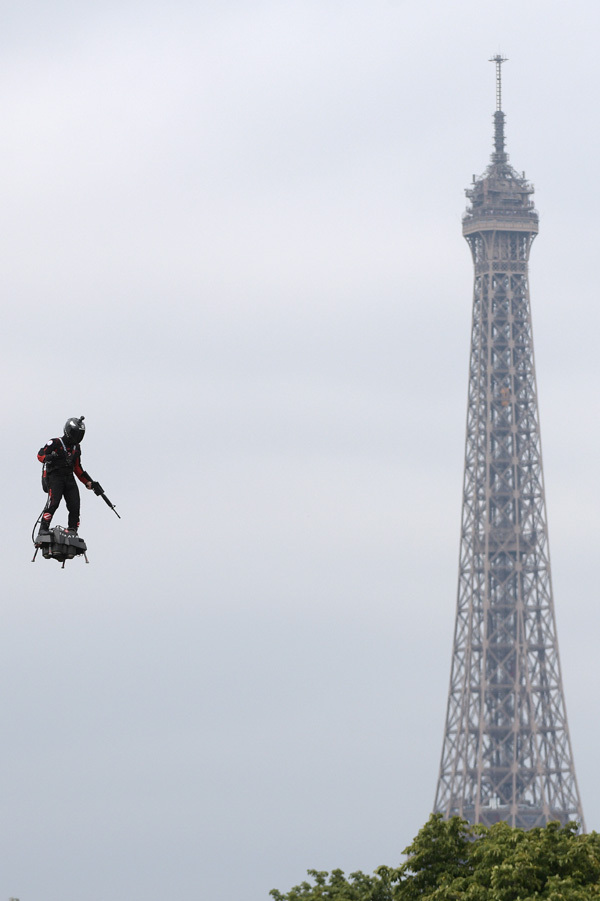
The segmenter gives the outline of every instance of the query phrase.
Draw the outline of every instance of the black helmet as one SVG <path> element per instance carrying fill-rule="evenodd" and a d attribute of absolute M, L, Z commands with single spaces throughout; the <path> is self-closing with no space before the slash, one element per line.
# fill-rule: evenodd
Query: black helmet
<path fill-rule="evenodd" d="M 84 415 L 78 418 L 76 417 L 71 418 L 65 423 L 64 432 L 65 437 L 73 444 L 77 444 L 81 442 L 85 433 Z"/>

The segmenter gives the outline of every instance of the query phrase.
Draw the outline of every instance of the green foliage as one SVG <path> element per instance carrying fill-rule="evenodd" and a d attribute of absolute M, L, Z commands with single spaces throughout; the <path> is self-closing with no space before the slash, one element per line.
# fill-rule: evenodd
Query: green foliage
<path fill-rule="evenodd" d="M 490 827 L 472 826 L 457 816 L 447 821 L 439 814 L 433 814 L 404 853 L 407 860 L 397 868 L 379 867 L 372 876 L 356 871 L 347 878 L 342 871 L 307 871 L 314 883 L 304 882 L 284 894 L 275 889 L 270 893 L 274 901 L 600 901 L 600 834 L 579 835 L 574 822 L 564 826 L 554 823 L 527 831 L 513 828 L 502 822 Z"/>
<path fill-rule="evenodd" d="M 308 875 L 314 878 L 314 885 L 304 882 L 293 888 L 285 895 L 276 890 L 269 892 L 275 901 L 329 901 L 333 899 L 337 901 L 390 901 L 394 896 L 386 892 L 388 881 L 386 876 L 369 876 L 359 871 L 350 875 L 348 880 L 342 870 L 336 869 L 330 874 L 325 871 L 308 870 Z"/>
<path fill-rule="evenodd" d="M 433 814 L 419 832 L 411 844 L 403 852 L 408 858 L 398 871 L 398 875 L 402 889 L 401 897 L 409 901 L 416 899 L 428 898 L 441 884 L 458 879 L 464 878 L 467 869 L 471 845 L 471 828 L 466 821 L 456 817 L 446 821 L 440 814 Z"/>

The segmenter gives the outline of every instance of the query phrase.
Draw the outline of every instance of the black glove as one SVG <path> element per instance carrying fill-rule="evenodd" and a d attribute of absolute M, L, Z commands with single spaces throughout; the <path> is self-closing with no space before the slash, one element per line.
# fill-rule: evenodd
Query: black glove
<path fill-rule="evenodd" d="M 95 481 L 92 481 L 92 489 L 97 496 L 104 494 L 104 491 L 102 487 L 99 482 Z"/>

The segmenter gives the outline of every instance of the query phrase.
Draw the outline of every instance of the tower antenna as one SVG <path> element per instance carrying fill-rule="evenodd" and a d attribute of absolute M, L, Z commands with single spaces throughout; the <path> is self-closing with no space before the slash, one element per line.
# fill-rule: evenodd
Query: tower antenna
<path fill-rule="evenodd" d="M 502 87 L 501 68 L 502 64 L 508 60 L 500 54 L 497 54 L 488 61 L 495 62 L 496 66 L 496 111 L 502 111 Z"/>

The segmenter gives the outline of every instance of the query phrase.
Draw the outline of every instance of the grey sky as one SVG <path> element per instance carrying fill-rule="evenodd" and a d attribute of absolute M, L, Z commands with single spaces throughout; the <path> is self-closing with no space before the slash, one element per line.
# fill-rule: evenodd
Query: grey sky
<path fill-rule="evenodd" d="M 157 901 L 170 897 L 266 901 L 270 887 L 290 888 L 311 868 L 368 869 L 395 861 L 431 811 L 441 750 L 455 603 L 473 267 L 459 225 L 471 176 L 484 170 L 492 147 L 493 53 L 508 55 L 503 94 L 510 162 L 534 181 L 541 226 L 531 257 L 532 298 L 554 586 L 566 699 L 587 828 L 600 826 L 597 548 L 600 526 L 596 256 L 598 244 L 598 4 L 407 2 L 396 0 L 295 2 L 43 3 L 5 4 L 0 32 L 2 372 L 5 389 L 3 594 L 0 639 L 0 896 L 32 901 Z M 118 506 L 121 522 L 96 498 L 84 493 L 81 532 L 89 544 L 90 564 L 30 563 L 30 530 L 43 503 L 35 452 L 72 415 L 86 414 L 84 463 Z"/>

